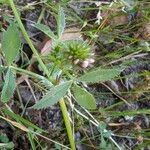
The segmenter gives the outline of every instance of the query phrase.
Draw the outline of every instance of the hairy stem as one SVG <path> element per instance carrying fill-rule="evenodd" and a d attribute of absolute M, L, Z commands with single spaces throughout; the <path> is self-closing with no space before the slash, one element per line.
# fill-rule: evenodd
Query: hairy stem
<path fill-rule="evenodd" d="M 72 150 L 73 150 L 77 149 L 75 147 L 74 139 L 73 136 L 74 138 L 72 131 L 72 129 L 70 125 L 69 115 L 67 111 L 66 105 L 63 99 L 62 98 L 59 102 L 61 109 L 63 109 L 64 110 L 63 115 L 64 120 L 65 124 L 68 128 L 67 127 L 67 132 L 71 147 Z"/>
<path fill-rule="evenodd" d="M 24 37 L 28 43 L 32 51 L 36 57 L 40 65 L 43 70 L 43 71 L 47 76 L 48 78 L 49 76 L 49 71 L 43 62 L 34 46 L 27 33 L 21 20 L 16 8 L 13 0 L 8 0 L 10 4 L 12 10 L 16 19 L 21 30 Z M 68 136 L 70 144 L 72 150 L 73 150 L 77 149 L 75 147 L 74 137 L 73 137 L 71 125 L 69 120 L 69 116 L 67 110 L 66 105 L 63 99 L 62 100 L 61 99 L 59 103 L 60 105 L 60 106 L 64 119 L 65 124 L 67 131 Z"/>
<path fill-rule="evenodd" d="M 40 80 L 44 79 L 45 77 L 42 76 L 30 71 L 26 70 L 13 66 L 9 66 L 9 68 L 10 68 L 17 71 L 21 74 L 25 74 L 31 76 L 32 78 L 36 78 Z"/>
<path fill-rule="evenodd" d="M 20 28 L 25 39 L 29 45 L 32 51 L 36 57 L 36 58 L 38 61 L 45 74 L 48 76 L 49 75 L 49 71 L 48 70 L 43 62 L 34 46 L 27 33 L 24 27 L 24 25 L 23 25 L 19 15 L 16 8 L 14 3 L 13 0 L 9 0 L 11 8 L 12 8 L 14 14 Z"/>

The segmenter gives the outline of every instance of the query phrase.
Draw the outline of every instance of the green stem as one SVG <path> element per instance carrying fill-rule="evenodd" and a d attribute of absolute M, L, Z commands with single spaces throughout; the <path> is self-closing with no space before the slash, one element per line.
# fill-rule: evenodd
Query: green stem
<path fill-rule="evenodd" d="M 37 23 L 41 23 L 42 20 L 44 16 L 45 10 L 45 8 L 42 8 L 42 10 L 38 19 Z"/>
<path fill-rule="evenodd" d="M 34 78 L 36 78 L 42 80 L 44 77 L 33 72 L 26 70 L 13 66 L 9 66 L 9 68 L 10 68 L 19 72 L 21 73 L 19 74 L 26 74 Z"/>
<path fill-rule="evenodd" d="M 19 15 L 16 8 L 14 3 L 13 0 L 9 0 L 9 2 L 14 14 L 20 28 L 24 37 L 29 45 L 32 51 L 36 57 L 40 65 L 43 69 L 44 73 L 48 76 L 49 76 L 49 72 L 42 60 L 39 55 L 37 51 L 32 43 L 32 42 L 29 37 L 24 27 L 24 25 L 23 25 Z"/>
<path fill-rule="evenodd" d="M 28 43 L 32 51 L 36 57 L 40 65 L 43 70 L 43 71 L 47 76 L 48 78 L 49 76 L 49 71 L 43 62 L 34 46 L 32 43 L 32 42 L 29 37 L 23 25 L 19 15 L 16 8 L 13 0 L 8 0 L 10 4 L 11 8 L 13 11 L 15 17 L 21 30 L 23 35 L 24 35 L 24 37 Z M 64 119 L 65 124 L 67 131 L 68 136 L 70 144 L 72 150 L 75 150 L 76 149 L 75 146 L 74 138 L 72 132 L 71 124 L 70 123 L 68 114 L 65 102 L 63 101 L 65 100 L 60 100 L 59 104 L 60 104 L 61 109 Z"/>
<path fill-rule="evenodd" d="M 75 145 L 74 139 L 73 136 L 74 138 L 72 131 L 72 130 L 69 119 L 69 115 L 67 110 L 66 105 L 63 99 L 62 98 L 59 102 L 61 109 L 62 111 L 63 109 L 63 116 L 65 124 L 67 128 L 67 132 L 70 143 L 71 148 L 72 150 L 76 150 Z"/>

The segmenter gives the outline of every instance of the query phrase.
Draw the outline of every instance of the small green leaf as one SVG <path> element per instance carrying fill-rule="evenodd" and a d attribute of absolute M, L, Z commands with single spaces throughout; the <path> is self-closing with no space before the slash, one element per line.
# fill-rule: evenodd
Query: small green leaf
<path fill-rule="evenodd" d="M 5 103 L 9 101 L 9 100 L 13 95 L 16 85 L 15 82 L 15 77 L 10 68 L 9 68 L 6 74 L 5 81 L 2 91 L 1 97 L 1 101 Z"/>
<path fill-rule="evenodd" d="M 113 79 L 117 76 L 119 75 L 122 70 L 120 69 L 112 68 L 114 69 L 105 69 L 99 68 L 99 69 L 85 73 L 83 76 L 79 77 L 79 79 L 77 80 L 84 82 L 91 83 L 95 83 L 107 81 Z"/>
<path fill-rule="evenodd" d="M 61 37 L 64 31 L 65 27 L 65 15 L 63 10 L 60 6 L 59 8 L 57 20 L 57 32 L 59 39 Z"/>
<path fill-rule="evenodd" d="M 0 142 L 6 143 L 10 141 L 9 140 L 8 138 L 5 134 L 1 134 L 0 137 Z"/>
<path fill-rule="evenodd" d="M 52 87 L 48 93 L 44 96 L 43 97 L 40 101 L 35 104 L 32 108 L 37 109 L 47 108 L 48 107 L 55 104 L 56 103 L 64 96 L 65 96 L 72 83 L 72 81 L 68 81 L 63 83 L 62 84 Z"/>
<path fill-rule="evenodd" d="M 54 39 L 58 39 L 57 38 L 54 34 L 49 27 L 43 24 L 37 23 L 38 24 L 34 24 L 34 28 L 35 27 L 44 33 L 50 38 L 56 40 Z"/>
<path fill-rule="evenodd" d="M 72 90 L 74 94 L 74 96 L 78 104 L 88 109 L 96 109 L 96 104 L 95 99 L 92 94 L 89 93 L 89 92 L 75 84 L 72 88 Z"/>
<path fill-rule="evenodd" d="M 19 36 L 19 32 L 15 23 L 13 23 L 6 29 L 8 30 L 4 32 L 2 42 L 2 50 L 6 59 L 6 60 L 9 66 L 13 61 L 14 61 L 21 47 L 21 41 Z"/>

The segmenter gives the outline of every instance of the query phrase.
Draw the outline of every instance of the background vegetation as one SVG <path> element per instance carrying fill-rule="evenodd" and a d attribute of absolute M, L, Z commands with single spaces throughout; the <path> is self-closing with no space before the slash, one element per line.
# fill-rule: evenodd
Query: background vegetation
<path fill-rule="evenodd" d="M 150 109 L 149 91 L 150 83 L 149 72 L 150 68 L 149 61 L 150 19 L 149 2 L 145 0 L 136 0 L 97 1 L 43 0 L 39 1 L 27 0 L 0 0 L 0 82 L 0 88 L 1 92 L 0 103 L 0 149 L 43 149 L 47 150 L 52 149 L 99 149 L 142 150 L 146 150 L 150 148 L 150 124 L 149 120 Z"/>

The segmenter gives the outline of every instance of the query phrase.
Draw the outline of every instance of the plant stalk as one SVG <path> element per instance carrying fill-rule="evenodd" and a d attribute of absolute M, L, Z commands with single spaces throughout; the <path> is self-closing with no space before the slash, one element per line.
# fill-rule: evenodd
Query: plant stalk
<path fill-rule="evenodd" d="M 67 127 L 67 132 L 70 143 L 71 148 L 72 150 L 76 150 L 75 145 L 74 139 L 73 136 L 74 138 L 72 131 L 72 129 L 70 125 L 69 115 L 67 109 L 66 105 L 63 99 L 62 98 L 59 102 L 61 109 L 62 111 L 63 109 L 63 116 L 65 124 Z"/>
<path fill-rule="evenodd" d="M 21 74 L 25 74 L 28 75 L 33 78 L 38 78 L 36 79 L 43 80 L 41 79 L 46 78 L 42 76 L 30 71 L 26 70 L 13 66 L 9 66 L 9 68 L 10 68 L 17 71 Z"/>
<path fill-rule="evenodd" d="M 39 55 L 37 51 L 32 43 L 32 42 L 29 37 L 27 33 L 21 20 L 16 8 L 14 3 L 13 0 L 9 0 L 10 5 L 16 19 L 20 28 L 25 39 L 29 45 L 33 53 L 36 57 L 40 65 L 44 72 L 48 77 L 49 73 L 49 72 L 42 60 Z"/>
<path fill-rule="evenodd" d="M 39 62 L 40 65 L 43 70 L 43 71 L 47 76 L 48 78 L 49 76 L 49 71 L 43 62 L 34 46 L 28 35 L 20 18 L 19 13 L 18 13 L 15 5 L 13 0 L 8 0 L 12 10 L 16 19 L 21 30 L 23 35 L 30 47 L 33 53 L 36 57 L 38 62 Z M 69 120 L 69 116 L 67 110 L 66 105 L 63 99 L 61 99 L 59 103 L 60 105 L 61 110 L 63 115 L 65 124 L 67 131 L 68 136 L 70 144 L 72 150 L 75 150 L 76 149 L 75 146 L 74 138 L 72 132 L 71 124 Z"/>

